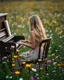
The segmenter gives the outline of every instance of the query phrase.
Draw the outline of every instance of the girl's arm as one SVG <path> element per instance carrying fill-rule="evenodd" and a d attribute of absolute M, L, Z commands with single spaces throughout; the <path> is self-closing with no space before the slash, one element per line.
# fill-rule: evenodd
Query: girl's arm
<path fill-rule="evenodd" d="M 32 43 L 27 43 L 20 41 L 22 42 L 18 42 L 18 44 L 21 44 L 33 49 L 35 48 L 35 35 L 33 30 L 32 29 L 31 33 L 30 37 L 31 35 L 31 41 L 30 42 Z"/>
<path fill-rule="evenodd" d="M 31 43 L 31 41 L 29 40 L 19 40 L 22 42 L 26 42 Z"/>

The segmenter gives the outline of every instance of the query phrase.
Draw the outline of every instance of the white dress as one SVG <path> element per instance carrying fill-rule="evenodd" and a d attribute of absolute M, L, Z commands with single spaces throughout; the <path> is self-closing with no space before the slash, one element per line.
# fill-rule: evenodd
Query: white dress
<path fill-rule="evenodd" d="M 39 47 L 34 48 L 36 49 L 30 51 L 24 52 L 21 54 L 24 56 L 20 57 L 19 56 L 19 60 L 22 62 L 23 61 L 34 60 L 38 59 Z"/>

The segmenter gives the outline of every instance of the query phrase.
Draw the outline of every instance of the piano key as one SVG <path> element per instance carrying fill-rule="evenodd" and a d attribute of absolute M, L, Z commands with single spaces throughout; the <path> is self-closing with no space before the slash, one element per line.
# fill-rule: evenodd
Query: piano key
<path fill-rule="evenodd" d="M 13 35 L 9 37 L 7 37 L 7 38 L 2 41 L 5 42 L 6 42 L 10 40 L 15 36 Z"/>
<path fill-rule="evenodd" d="M 0 33 L 0 38 L 6 35 L 5 31 L 4 31 Z"/>

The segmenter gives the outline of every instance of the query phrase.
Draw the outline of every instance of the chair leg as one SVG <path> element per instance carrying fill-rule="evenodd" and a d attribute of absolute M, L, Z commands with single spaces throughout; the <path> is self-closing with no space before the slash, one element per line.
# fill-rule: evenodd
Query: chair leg
<path fill-rule="evenodd" d="M 45 58 L 45 68 L 46 74 L 48 71 L 47 62 L 47 58 Z"/>
<path fill-rule="evenodd" d="M 47 74 L 48 72 L 48 68 L 46 63 L 45 70 Z"/>

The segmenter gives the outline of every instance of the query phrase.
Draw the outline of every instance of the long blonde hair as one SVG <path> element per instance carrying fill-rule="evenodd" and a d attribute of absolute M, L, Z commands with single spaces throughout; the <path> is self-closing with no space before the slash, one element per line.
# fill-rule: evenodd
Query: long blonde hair
<path fill-rule="evenodd" d="M 40 16 L 34 15 L 33 15 L 29 17 L 30 22 L 31 26 L 32 24 L 35 31 L 35 34 L 39 37 L 35 37 L 38 38 L 40 40 L 47 38 L 45 31 L 45 30 L 39 17 Z M 31 29 L 30 28 L 30 30 L 31 30 Z"/>

